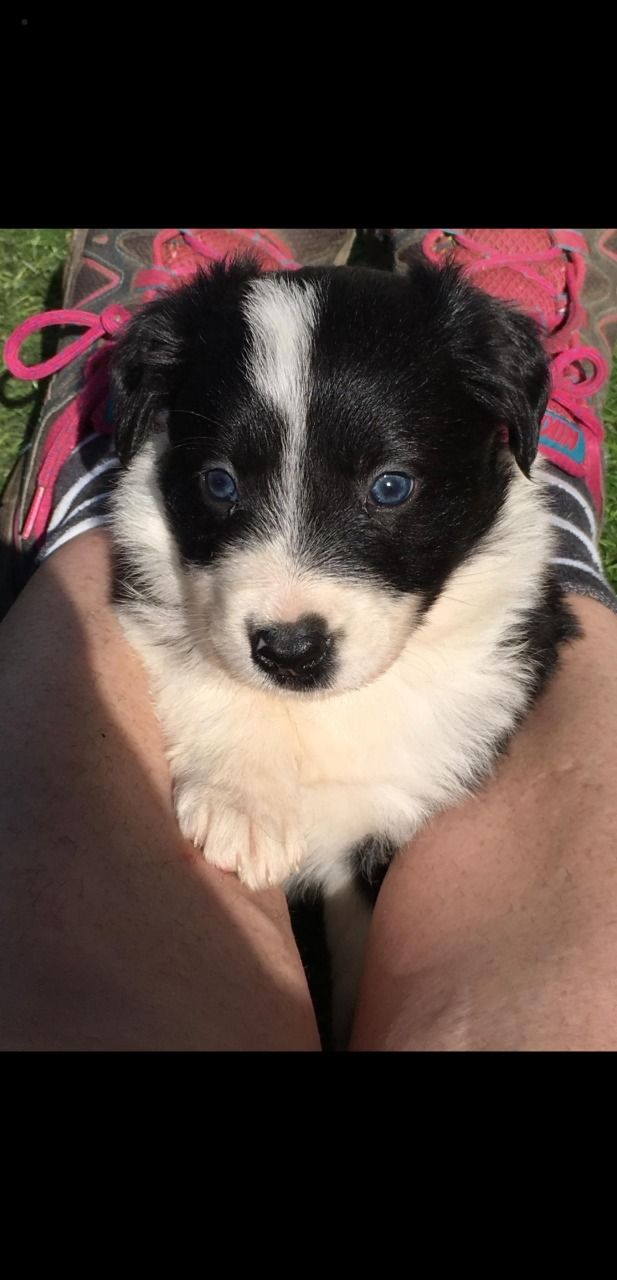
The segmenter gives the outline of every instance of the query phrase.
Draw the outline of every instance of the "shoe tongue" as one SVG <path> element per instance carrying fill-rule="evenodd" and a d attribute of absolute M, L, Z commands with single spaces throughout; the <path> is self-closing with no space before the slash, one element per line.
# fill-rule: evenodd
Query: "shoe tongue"
<path fill-rule="evenodd" d="M 356 235 L 353 229 L 321 229 L 270 229 L 245 232 L 225 229 L 198 229 L 191 233 L 218 257 L 250 254 L 265 271 L 282 269 L 287 262 L 309 266 L 347 263 Z M 200 264 L 200 257 L 179 233 L 164 241 L 161 266 L 184 275 L 191 273 Z"/>
<path fill-rule="evenodd" d="M 566 257 L 564 253 L 547 261 L 495 266 L 472 271 L 472 280 L 492 295 L 516 303 L 541 321 L 549 333 L 561 325 L 568 307 L 566 292 Z M 485 246 L 500 256 L 525 256 L 554 248 L 554 243 L 547 229 L 466 229 L 463 233 L 478 244 Z M 466 265 L 480 260 L 480 255 L 457 243 L 456 259 Z M 543 278 L 550 287 L 550 292 L 537 282 L 522 274 L 519 268 L 528 269 L 535 275 Z"/>
<path fill-rule="evenodd" d="M 347 263 L 356 237 L 356 231 L 352 229 L 327 229 L 323 228 L 305 229 L 275 229 L 275 235 L 280 238 L 289 246 L 298 262 L 307 266 L 332 265 L 343 265 Z"/>

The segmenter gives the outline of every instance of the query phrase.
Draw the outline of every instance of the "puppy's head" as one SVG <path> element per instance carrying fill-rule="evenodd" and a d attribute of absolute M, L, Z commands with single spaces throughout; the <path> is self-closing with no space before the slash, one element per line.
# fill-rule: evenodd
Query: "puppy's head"
<path fill-rule="evenodd" d="M 355 269 L 311 269 L 263 276 L 249 264 L 219 267 L 143 310 L 130 324 L 115 359 L 114 396 L 118 451 L 126 468 L 157 438 L 155 467 L 165 518 L 174 538 L 191 633 L 236 678 L 289 692 L 348 691 L 372 680 L 394 663 L 409 635 L 450 577 L 495 522 L 517 465 L 528 476 L 548 393 L 547 363 L 533 322 L 470 286 L 454 268 L 438 269 L 421 263 L 405 278 Z"/>

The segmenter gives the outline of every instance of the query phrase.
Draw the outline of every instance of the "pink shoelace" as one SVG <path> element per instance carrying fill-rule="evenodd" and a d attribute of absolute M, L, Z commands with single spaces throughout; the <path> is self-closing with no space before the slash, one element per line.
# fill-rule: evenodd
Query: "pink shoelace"
<path fill-rule="evenodd" d="M 546 350 L 553 358 L 551 366 L 552 399 L 595 434 L 602 429 L 593 411 L 581 402 L 597 392 L 609 376 L 608 365 L 601 353 L 592 347 L 580 345 L 576 331 L 588 319 L 580 299 L 585 278 L 587 246 L 583 236 L 573 230 L 529 231 L 480 230 L 474 235 L 461 229 L 431 229 L 422 240 L 423 251 L 431 261 L 440 263 L 448 251 L 463 264 L 466 274 L 495 296 L 518 303 L 536 315 L 544 329 Z M 587 374 L 583 362 L 592 365 L 593 374 Z"/>
<path fill-rule="evenodd" d="M 53 421 L 44 441 L 33 495 L 23 518 L 16 506 L 13 532 L 16 546 L 23 539 L 43 540 L 52 514 L 57 479 L 67 459 L 89 430 L 104 435 L 113 434 L 113 424 L 109 412 L 109 369 L 113 343 L 133 313 L 116 302 L 105 307 L 99 315 L 84 310 L 68 308 L 50 311 L 28 318 L 11 334 L 4 348 L 5 363 L 13 376 L 22 380 L 34 380 L 55 374 L 89 351 L 80 389 Z M 158 233 L 153 243 L 155 264 L 136 273 L 132 284 L 144 303 L 156 297 L 159 290 L 174 288 L 195 273 L 201 258 L 210 263 L 223 260 L 241 250 L 252 249 L 263 270 L 297 270 L 300 265 L 291 258 L 287 246 L 269 231 L 241 229 L 230 232 L 205 229 L 200 235 L 188 230 L 169 230 Z M 21 346 L 30 335 L 55 325 L 80 327 L 86 331 L 50 359 L 27 366 L 20 357 Z M 100 339 L 108 339 L 95 351 Z"/>
<path fill-rule="evenodd" d="M 551 399 L 595 434 L 603 431 L 593 411 L 582 402 L 599 390 L 609 376 L 608 364 L 594 347 L 573 344 L 574 330 L 587 318 L 579 300 L 585 277 L 585 240 L 573 231 L 549 233 L 556 241 L 541 249 L 523 248 L 516 253 L 458 230 L 431 229 L 423 239 L 423 250 L 431 261 L 443 261 L 444 247 L 459 246 L 456 255 L 470 277 L 483 275 L 482 284 L 488 291 L 521 303 L 539 315 L 546 334 L 546 348 L 553 357 L 551 367 L 552 389 Z M 114 303 L 97 315 L 76 309 L 54 310 L 26 319 L 7 340 L 4 354 L 7 367 L 16 378 L 31 380 L 53 375 L 104 338 L 115 338 L 132 314 L 125 308 Z M 25 365 L 19 354 L 23 342 L 32 334 L 55 325 L 74 325 L 84 328 L 86 332 L 54 356 L 36 365 Z M 179 232 L 191 253 L 210 262 L 223 260 L 229 251 L 224 245 L 203 241 L 189 230 Z M 158 266 L 139 273 L 140 284 L 153 292 L 171 286 L 170 276 L 184 277 L 195 269 L 181 265 L 177 273 Z M 299 265 L 288 257 L 285 247 L 271 237 L 264 237 L 271 257 L 283 268 L 297 269 Z M 520 290 L 505 282 L 503 272 L 516 273 L 532 288 Z M 238 232 L 250 244 L 264 233 L 243 229 Z M 538 269 L 554 263 L 557 272 Z M 585 371 L 584 362 L 593 366 L 591 376 Z M 490 232 L 493 238 L 501 233 Z"/>
<path fill-rule="evenodd" d="M 4 357 L 6 365 L 13 376 L 22 380 L 35 380 L 55 374 L 91 348 L 102 338 L 116 338 L 126 322 L 131 318 L 131 312 L 118 304 L 111 304 L 98 315 L 77 309 L 52 310 L 28 318 L 14 330 L 5 344 Z M 203 241 L 190 230 L 180 230 L 180 234 L 191 254 L 174 268 L 153 267 L 139 273 L 137 278 L 141 287 L 146 289 L 144 301 L 162 288 L 168 288 L 194 273 L 195 266 L 193 255 L 204 258 L 207 262 L 222 261 L 229 255 L 229 243 L 219 242 L 213 233 L 210 244 L 207 237 Z M 20 350 L 25 340 L 34 333 L 58 325 L 69 325 L 84 328 L 85 332 L 53 357 L 34 365 L 27 365 L 21 360 Z M 297 270 L 300 265 L 290 258 L 286 247 L 274 237 L 264 232 L 240 228 L 234 235 L 251 248 L 263 242 L 267 249 L 267 257 L 282 269 Z"/>
<path fill-rule="evenodd" d="M 583 236 L 571 229 L 430 229 L 421 241 L 426 258 L 440 264 L 450 255 L 460 263 L 468 276 L 493 296 L 518 304 L 538 319 L 544 332 L 545 347 L 550 358 L 551 393 L 540 439 L 540 449 L 551 462 L 574 475 L 584 476 L 591 489 L 599 512 L 603 502 L 603 471 L 601 447 L 605 432 L 599 419 L 587 400 L 602 388 L 609 375 L 609 366 L 601 353 L 591 346 L 582 345 L 579 330 L 589 319 L 580 299 L 586 275 L 587 244 Z"/>
<path fill-rule="evenodd" d="M 582 235 L 572 230 L 468 230 L 439 228 L 428 231 L 421 244 L 428 259 L 440 263 L 451 253 L 472 279 L 493 295 L 518 304 L 538 318 L 544 330 L 546 349 L 551 358 L 551 395 L 539 445 L 548 458 L 573 474 L 586 476 L 599 510 L 602 505 L 602 424 L 587 401 L 606 381 L 609 371 L 604 357 L 594 347 L 582 345 L 577 330 L 588 318 L 579 300 L 585 278 L 587 245 Z M 132 313 L 120 304 L 111 304 L 98 315 L 77 309 L 51 311 L 26 319 L 6 341 L 4 362 L 15 377 L 28 380 L 51 376 L 103 340 L 116 338 Z M 138 272 L 133 283 L 145 302 L 193 274 L 198 260 L 221 261 L 240 247 L 253 248 L 262 258 L 264 269 L 299 269 L 285 244 L 269 232 L 247 229 L 232 232 L 206 231 L 199 234 L 187 229 L 160 234 L 170 252 L 164 261 Z M 113 429 L 103 410 L 107 394 L 111 343 L 107 343 L 86 362 L 84 398 L 95 430 L 107 433 Z M 20 358 L 21 344 L 32 334 L 54 325 L 76 325 L 86 331 L 50 359 L 28 366 Z M 52 482 L 52 455 L 56 452 L 54 436 L 45 453 L 45 496 L 41 508 L 34 504 L 23 531 L 44 527 Z M 77 415 L 67 410 L 71 423 L 71 439 L 78 434 Z M 595 450 L 585 449 L 584 434 Z"/>

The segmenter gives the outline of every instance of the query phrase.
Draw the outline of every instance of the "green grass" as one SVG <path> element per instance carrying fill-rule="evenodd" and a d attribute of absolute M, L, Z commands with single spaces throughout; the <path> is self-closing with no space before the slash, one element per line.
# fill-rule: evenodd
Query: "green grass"
<path fill-rule="evenodd" d="M 602 417 L 606 427 L 606 501 L 604 529 L 600 545 L 607 576 L 614 589 L 617 590 L 617 346 L 614 353 L 609 393 Z"/>
<path fill-rule="evenodd" d="M 62 298 L 61 275 L 70 233 L 67 229 L 26 229 L 12 230 L 0 229 L 0 348 L 15 327 L 28 316 L 48 308 L 60 306 Z M 25 431 L 40 407 L 46 384 L 22 382 L 12 378 L 4 368 L 0 377 L 0 487 L 16 454 Z M 35 335 L 23 349 L 28 363 L 34 363 L 41 359 L 44 335 Z"/>
<path fill-rule="evenodd" d="M 15 326 L 28 316 L 41 310 L 61 305 L 61 273 L 70 233 L 68 229 L 0 230 L 0 347 Z M 5 371 L 0 377 L 0 488 L 3 483 L 26 430 L 31 427 L 41 407 L 46 384 L 18 382 Z M 613 586 L 617 589 L 617 359 L 614 365 L 604 417 L 607 430 L 607 494 L 605 523 L 601 546 L 607 574 Z M 43 346 L 49 355 L 49 335 L 31 337 L 24 351 L 28 364 L 40 360 Z"/>

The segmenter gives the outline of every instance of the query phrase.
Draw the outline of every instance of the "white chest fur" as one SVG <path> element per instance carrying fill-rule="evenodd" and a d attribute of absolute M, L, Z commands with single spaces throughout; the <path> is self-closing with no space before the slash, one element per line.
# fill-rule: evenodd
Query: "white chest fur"
<path fill-rule="evenodd" d="M 280 882 L 297 872 L 300 880 L 338 884 L 335 869 L 353 846 L 368 836 L 388 836 L 397 846 L 406 842 L 429 814 L 458 800 L 490 767 L 496 743 L 513 725 L 526 704 L 529 673 L 516 649 L 502 642 L 536 598 L 551 551 L 550 527 L 540 496 L 539 472 L 530 484 L 515 468 L 506 504 L 491 534 L 451 579 L 448 586 L 387 671 L 361 689 L 323 697 L 275 694 L 237 682 L 192 642 L 186 620 L 175 549 L 164 518 L 154 477 L 154 446 L 147 447 L 119 484 L 114 519 L 115 540 L 138 565 L 143 581 L 160 603 L 134 601 L 121 606 L 120 613 L 130 639 L 147 664 L 167 746 L 180 825 L 215 864 L 235 869 L 251 886 Z"/>

